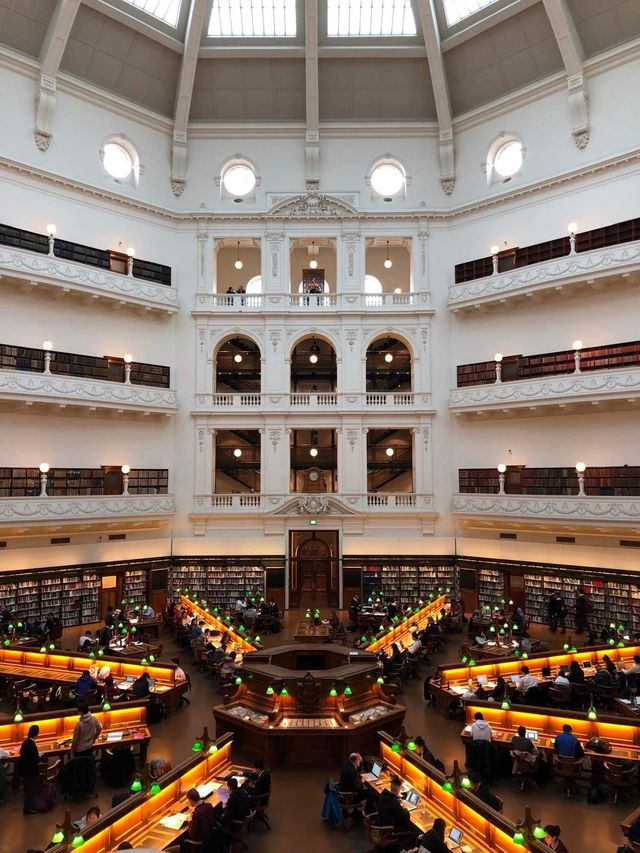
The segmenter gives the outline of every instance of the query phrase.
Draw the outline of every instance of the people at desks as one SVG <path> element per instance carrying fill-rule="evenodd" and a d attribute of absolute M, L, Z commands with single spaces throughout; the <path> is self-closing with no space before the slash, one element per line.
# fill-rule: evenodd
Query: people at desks
<path fill-rule="evenodd" d="M 440 770 L 441 772 L 445 772 L 445 768 L 442 762 L 436 758 L 429 748 L 428 748 L 424 739 L 422 736 L 416 736 L 414 740 L 415 746 L 415 755 L 421 758 L 428 763 Z"/>
<path fill-rule="evenodd" d="M 517 689 L 524 694 L 530 689 L 538 686 L 538 678 L 531 674 L 528 666 L 525 665 L 520 668 L 520 676 L 517 685 Z"/>
<path fill-rule="evenodd" d="M 354 794 L 358 795 L 361 800 L 367 799 L 367 792 L 361 778 L 362 756 L 358 753 L 351 753 L 341 771 L 338 786 L 340 792 Z"/>
<path fill-rule="evenodd" d="M 487 782 L 471 770 L 468 775 L 471 782 L 471 791 L 475 796 L 491 808 L 497 811 L 502 811 L 502 801 L 495 795 L 491 791 Z"/>
<path fill-rule="evenodd" d="M 187 792 L 187 804 L 192 808 L 187 834 L 189 840 L 202 843 L 207 842 L 218 826 L 218 814 L 213 806 L 201 798 L 197 790 L 193 788 Z M 181 853 L 183 848 L 180 843 L 166 848 L 167 853 Z"/>
<path fill-rule="evenodd" d="M 145 698 L 151 695 L 154 686 L 154 682 L 151 678 L 148 672 L 144 671 L 133 684 L 131 691 L 132 698 Z"/>
<path fill-rule="evenodd" d="M 484 646 L 488 643 L 488 639 L 484 631 L 482 631 L 475 636 L 475 644 L 480 647 Z"/>
<path fill-rule="evenodd" d="M 357 593 L 353 595 L 350 605 L 350 609 L 357 611 L 361 610 L 361 604 L 359 599 L 359 595 Z"/>
<path fill-rule="evenodd" d="M 572 727 L 568 724 L 564 724 L 562 728 L 562 733 L 558 734 L 555 739 L 555 751 L 560 757 L 571 758 L 580 758 L 584 757 L 584 751 L 579 741 L 572 731 Z"/>
<path fill-rule="evenodd" d="M 581 684 L 585 683 L 585 677 L 584 670 L 577 661 L 573 660 L 570 665 L 568 674 L 567 678 L 571 684 Z"/>
<path fill-rule="evenodd" d="M 180 662 L 178 658 L 174 658 L 170 661 L 176 666 L 175 673 L 175 677 L 176 685 L 187 681 L 187 676 L 185 672 L 180 665 Z"/>
<path fill-rule="evenodd" d="M 246 784 L 247 793 L 255 797 L 260 797 L 264 796 L 270 792 L 272 782 L 270 770 L 265 767 L 264 759 L 258 756 L 254 761 L 254 771 L 249 775 L 249 780 Z"/>
<path fill-rule="evenodd" d="M 78 650 L 82 652 L 83 651 L 90 651 L 94 647 L 95 643 L 91 630 L 87 630 L 84 635 L 80 636 L 78 643 Z"/>
<path fill-rule="evenodd" d="M 443 818 L 436 818 L 431 829 L 426 832 L 421 838 L 419 852 L 428 851 L 428 853 L 450 853 L 450 849 L 445 840 L 446 824 Z"/>
<path fill-rule="evenodd" d="M 474 716 L 474 722 L 471 726 L 471 734 L 472 740 L 477 741 L 485 740 L 490 742 L 492 738 L 492 730 L 490 724 L 484 720 L 483 712 L 476 712 Z"/>
<path fill-rule="evenodd" d="M 85 670 L 81 675 L 76 682 L 76 696 L 79 701 L 84 701 L 87 694 L 93 691 L 97 688 L 98 684 L 97 680 L 92 675 L 89 670 Z"/>
<path fill-rule="evenodd" d="M 392 827 L 395 834 L 399 836 L 398 841 L 398 849 L 406 849 L 416 846 L 419 833 L 412 824 L 409 810 L 402 805 L 401 796 L 402 780 L 395 774 L 390 777 L 389 786 L 381 792 L 378 802 L 377 817 L 376 822 L 378 826 Z"/>
<path fill-rule="evenodd" d="M 634 663 L 630 667 L 625 669 L 621 664 L 619 667 L 621 672 L 623 672 L 626 676 L 633 675 L 640 675 L 640 655 L 634 655 Z"/>
<path fill-rule="evenodd" d="M 568 677 L 568 671 L 565 667 L 561 667 L 554 681 L 554 685 L 560 687 L 570 687 L 571 682 Z"/>
<path fill-rule="evenodd" d="M 146 619 L 153 619 L 155 616 L 155 612 L 153 608 L 150 604 L 146 604 L 143 608 L 141 612 L 142 617 Z"/>
<path fill-rule="evenodd" d="M 85 815 L 84 815 L 72 824 L 75 830 L 80 831 L 84 830 L 87 826 L 96 821 L 101 817 L 101 810 L 99 806 L 95 805 L 89 808 Z"/>

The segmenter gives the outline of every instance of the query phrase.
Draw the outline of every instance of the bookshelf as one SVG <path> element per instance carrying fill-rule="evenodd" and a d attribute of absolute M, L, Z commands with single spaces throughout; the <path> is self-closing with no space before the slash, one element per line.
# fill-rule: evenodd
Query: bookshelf
<path fill-rule="evenodd" d="M 487 605 L 492 609 L 495 607 L 502 607 L 506 597 L 505 592 L 505 575 L 503 571 L 496 569 L 478 568 L 478 598 L 480 609 L 484 610 Z"/>
<path fill-rule="evenodd" d="M 505 479 L 505 490 L 506 494 L 531 495 L 578 495 L 578 480 L 575 467 L 559 468 L 528 468 L 524 466 L 508 466 Z M 640 495 L 640 466 L 625 466 L 612 467 L 589 467 L 585 473 L 585 491 L 586 495 L 623 497 Z M 497 469 L 459 469 L 459 492 L 469 494 L 497 494 L 499 483 Z"/>
<path fill-rule="evenodd" d="M 200 598 L 205 598 L 209 604 L 227 609 L 235 607 L 236 601 L 240 596 L 257 594 L 262 597 L 265 593 L 265 584 L 266 572 L 263 565 L 247 565 L 229 562 L 219 563 L 187 563 L 172 567 L 171 582 L 172 594 L 175 600 L 179 599 L 180 590 L 188 589 L 190 593 L 198 593 Z"/>
<path fill-rule="evenodd" d="M 142 569 L 129 569 L 124 572 L 122 584 L 122 598 L 126 599 L 127 603 L 135 605 L 143 605 L 147 599 L 147 568 Z"/>
<path fill-rule="evenodd" d="M 63 496 L 79 496 L 104 495 L 105 467 L 92 469 L 50 468 L 47 477 L 47 494 L 52 497 Z M 0 468 L 0 497 L 37 497 L 40 493 L 40 473 L 38 468 Z M 133 495 L 140 494 L 168 494 L 168 469 L 132 469 L 129 476 L 129 493 Z"/>
<path fill-rule="evenodd" d="M 5 225 L 0 225 L 0 244 L 29 251 L 37 252 L 43 254 L 48 254 L 49 248 L 48 236 Z"/>
<path fill-rule="evenodd" d="M 430 593 L 437 594 L 440 587 L 444 593 L 448 590 L 453 591 L 455 584 L 455 571 L 453 565 L 447 565 L 419 563 L 410 564 L 394 564 L 364 565 L 362 572 L 362 601 L 367 602 L 369 598 L 382 592 L 386 601 L 394 598 L 398 604 L 404 607 L 414 605 L 420 599 L 427 600 Z"/>

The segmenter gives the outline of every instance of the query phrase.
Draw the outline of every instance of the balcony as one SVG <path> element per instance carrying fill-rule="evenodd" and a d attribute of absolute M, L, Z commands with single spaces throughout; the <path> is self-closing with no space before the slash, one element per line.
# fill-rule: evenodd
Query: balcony
<path fill-rule="evenodd" d="M 269 393 L 220 393 L 196 395 L 196 406 L 194 414 L 227 413 L 235 415 L 239 412 L 255 413 L 288 412 L 295 414 L 307 413 L 346 412 L 362 413 L 379 411 L 408 412 L 419 411 L 423 413 L 431 411 L 431 395 L 427 393 L 395 392 L 340 393 L 326 392 L 306 392 L 289 394 Z"/>
<path fill-rule="evenodd" d="M 76 525 L 80 522 L 131 521 L 161 519 L 167 519 L 175 513 L 175 503 L 173 495 L 161 494 L 139 494 L 141 495 L 34 497 L 18 497 L 0 498 L 0 527 L 33 525 L 70 524 Z"/>
<path fill-rule="evenodd" d="M 146 415 L 171 415 L 177 411 L 177 395 L 175 390 L 68 376 L 10 370 L 0 370 L 0 400 L 21 401 L 27 406 L 42 405 L 63 409 L 70 407 L 82 407 L 91 411 L 112 409 L 118 412 L 136 412 Z"/>
<path fill-rule="evenodd" d="M 351 516 L 357 514 L 414 515 L 433 514 L 433 496 L 429 494 L 403 493 L 379 493 L 351 494 L 345 495 L 334 493 L 308 494 L 256 494 L 252 493 L 197 495 L 194 502 L 193 517 L 198 518 L 225 515 L 250 515 L 307 516 Z"/>
<path fill-rule="evenodd" d="M 448 308 L 454 312 L 471 310 L 495 306 L 517 299 L 530 299 L 562 293 L 581 286 L 601 287 L 611 280 L 628 280 L 640 271 L 640 241 L 636 241 L 573 254 L 526 266 L 451 285 L 449 289 Z"/>
<path fill-rule="evenodd" d="M 560 413 L 588 406 L 590 411 L 600 403 L 614 402 L 619 406 L 634 405 L 640 396 L 640 367 L 630 367 L 625 369 L 611 370 L 594 373 L 576 373 L 519 381 L 470 386 L 450 390 L 449 409 L 456 414 L 482 415 L 490 412 L 529 415 L 542 408 L 545 413 L 554 408 Z"/>
<path fill-rule="evenodd" d="M 612 526 L 619 528 L 633 527 L 637 530 L 640 523 L 640 497 L 581 496 L 539 495 L 455 494 L 452 500 L 451 509 L 454 514 L 464 518 L 472 518 L 498 522 L 513 521 L 530 523 L 535 521 L 569 523 L 580 526 L 587 525 L 608 528 Z"/>
<path fill-rule="evenodd" d="M 429 292 L 423 293 L 389 293 L 379 294 L 357 293 L 294 294 L 290 293 L 238 294 L 197 294 L 194 314 L 223 313 L 295 313 L 326 313 L 413 312 L 417 310 L 431 313 Z"/>
<path fill-rule="evenodd" d="M 0 277 L 4 286 L 8 283 L 19 285 L 25 292 L 38 289 L 52 292 L 56 296 L 73 295 L 86 298 L 97 304 L 102 300 L 111 305 L 131 307 L 150 314 L 171 315 L 180 309 L 176 290 L 166 285 L 153 283 L 137 277 L 57 257 L 0 245 Z"/>

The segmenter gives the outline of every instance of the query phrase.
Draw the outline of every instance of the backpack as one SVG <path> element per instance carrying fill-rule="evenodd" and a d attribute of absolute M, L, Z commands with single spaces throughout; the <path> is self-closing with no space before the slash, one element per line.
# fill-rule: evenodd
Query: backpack
<path fill-rule="evenodd" d="M 56 785 L 52 782 L 44 782 L 37 790 L 34 794 L 32 800 L 33 808 L 40 813 L 44 814 L 50 811 L 55 807 L 58 793 Z"/>
<path fill-rule="evenodd" d="M 586 749 L 601 754 L 607 754 L 612 752 L 610 743 L 607 739 L 596 737 L 589 740 L 585 745 Z"/>

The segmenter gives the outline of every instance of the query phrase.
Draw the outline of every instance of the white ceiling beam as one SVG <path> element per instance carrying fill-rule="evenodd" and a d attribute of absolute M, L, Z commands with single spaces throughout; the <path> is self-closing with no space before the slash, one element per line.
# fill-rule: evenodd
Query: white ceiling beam
<path fill-rule="evenodd" d="M 46 32 L 40 54 L 40 71 L 39 84 L 36 100 L 35 123 L 34 133 L 37 147 L 44 151 L 48 149 L 53 135 L 52 129 L 56 95 L 56 78 L 66 46 L 81 0 L 59 0 Z"/>
<path fill-rule="evenodd" d="M 305 16 L 305 69 L 306 105 L 305 164 L 305 180 L 307 189 L 315 189 L 319 186 L 320 172 L 319 108 L 318 36 L 318 0 L 305 0 L 304 12 Z"/>
<path fill-rule="evenodd" d="M 572 135 L 575 145 L 582 150 L 589 142 L 589 120 L 588 97 L 584 72 L 584 52 L 582 44 L 569 9 L 565 0 L 543 0 L 544 7 L 556 39 L 567 74 L 569 108 L 572 124 Z"/>
<path fill-rule="evenodd" d="M 191 4 L 185 34 L 185 40 L 175 104 L 171 156 L 171 184 L 174 195 L 178 196 L 182 194 L 185 185 L 187 158 L 187 129 L 200 44 L 204 30 L 207 10 L 210 4 L 208 0 L 191 0 Z"/>
<path fill-rule="evenodd" d="M 451 194 L 455 184 L 455 168 L 452 118 L 448 84 L 446 76 L 434 0 L 415 0 L 422 28 L 430 74 L 434 94 L 439 130 L 439 149 L 441 184 L 445 194 Z"/>

